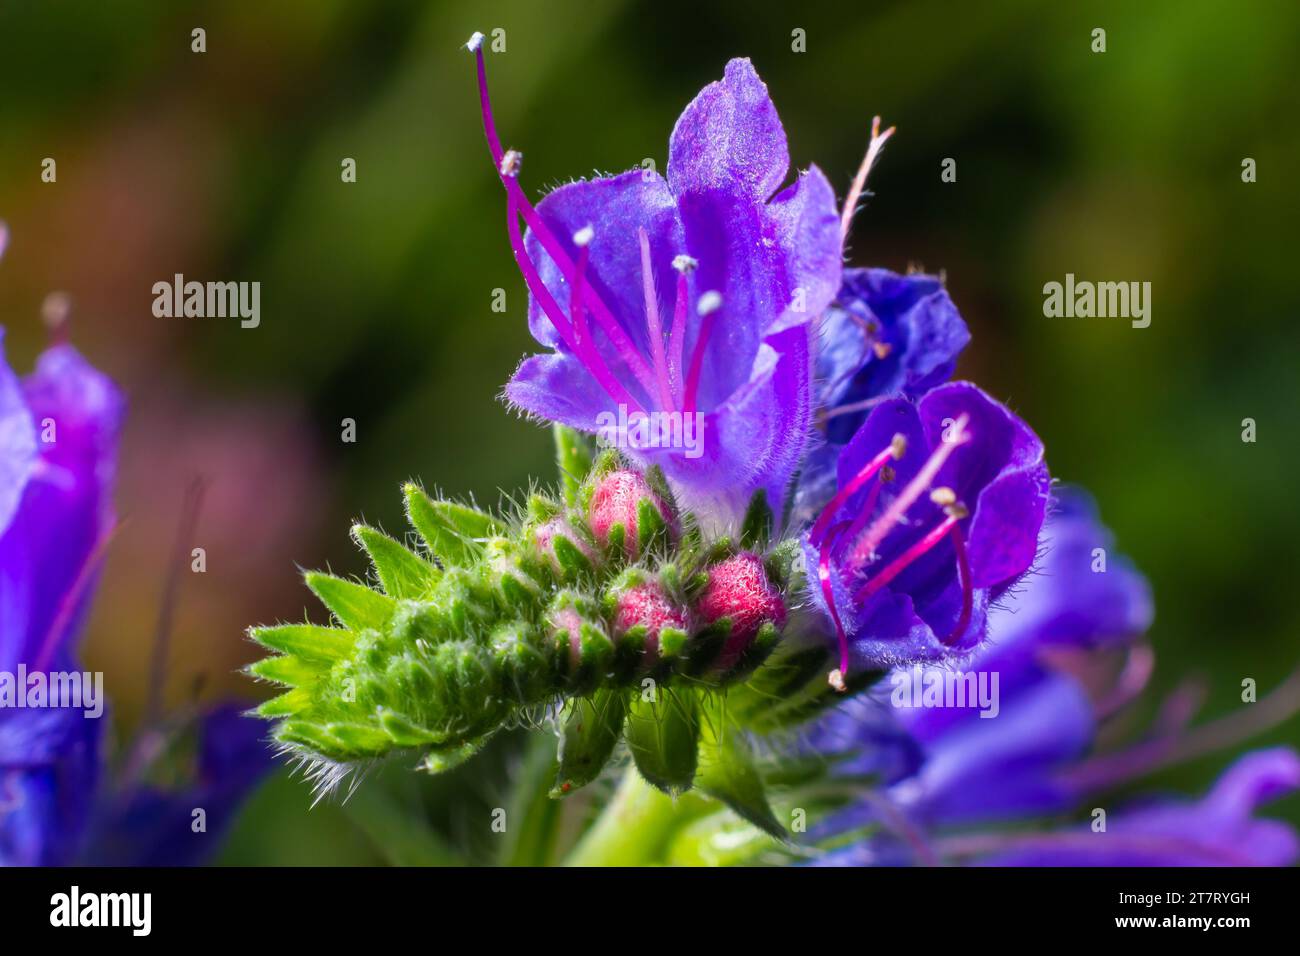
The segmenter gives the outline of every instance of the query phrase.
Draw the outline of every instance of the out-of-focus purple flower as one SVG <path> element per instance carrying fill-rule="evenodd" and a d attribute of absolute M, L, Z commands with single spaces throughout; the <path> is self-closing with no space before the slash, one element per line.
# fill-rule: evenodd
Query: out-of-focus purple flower
<path fill-rule="evenodd" d="M 1057 488 L 1041 537 L 1039 555 L 1029 576 L 999 598 L 988 614 L 988 641 L 962 667 L 962 672 L 996 683 L 999 699 L 996 717 L 981 717 L 978 709 L 946 707 L 909 709 L 896 713 L 901 724 L 926 755 L 923 766 L 897 795 L 919 815 L 944 824 L 1058 812 L 1071 808 L 1081 794 L 1058 771 L 1085 756 L 1092 746 L 1098 719 L 1086 687 L 1072 674 L 1058 671 L 1046 657 L 1054 649 L 1114 647 L 1130 644 L 1144 634 L 1155 616 L 1149 584 L 1128 558 L 1113 549 L 1113 536 L 1101 522 L 1091 497 L 1077 488 Z"/>
<path fill-rule="evenodd" d="M 821 320 L 816 368 L 819 404 L 827 411 L 827 439 L 834 444 L 846 444 L 864 421 L 873 401 L 897 395 L 915 398 L 952 377 L 958 356 L 970 339 L 970 333 L 939 278 L 923 274 L 901 275 L 882 268 L 854 268 L 844 270 L 841 289 Z"/>
<path fill-rule="evenodd" d="M 34 669 L 57 668 L 71 660 L 84 611 L 93 592 L 94 559 L 114 521 L 110 493 L 116 465 L 116 442 L 124 411 L 123 398 L 109 379 L 89 365 L 71 345 L 56 344 L 40 355 L 34 372 L 21 383 L 22 399 L 37 452 L 18 503 L 0 539 L 0 598 L 5 612 L 0 628 L 0 664 L 26 663 Z M 18 446 L 16 458 L 25 458 L 25 450 Z"/>
<path fill-rule="evenodd" d="M 1107 552 L 1104 571 L 1093 548 L 1110 548 L 1112 539 L 1086 494 L 1067 489 L 1043 528 L 1040 559 L 1033 573 L 989 610 L 989 641 L 956 672 L 937 666 L 892 672 L 862 708 L 875 708 L 871 721 L 850 710 L 826 719 L 813 737 L 814 746 L 831 751 L 846 750 L 854 737 L 877 754 L 872 768 L 883 782 L 880 800 L 852 807 L 827 823 L 824 833 L 871 825 L 876 835 L 824 858 L 825 865 L 869 865 L 948 861 L 1008 865 L 1197 865 L 1213 863 L 1280 865 L 1296 859 L 1296 835 L 1289 826 L 1254 819 L 1254 810 L 1271 797 L 1300 785 L 1300 763 L 1289 749 L 1248 755 L 1227 773 L 1209 796 L 1198 803 L 1163 801 L 1113 812 L 1104 833 L 1085 827 L 1031 833 L 1000 831 L 998 825 L 1056 818 L 1090 804 L 1094 786 L 1117 781 L 1074 772 L 1091 757 L 1099 722 L 1108 715 L 1074 674 L 1058 668 L 1053 654 L 1065 650 L 1098 655 L 1138 639 L 1153 618 L 1148 584 L 1125 557 Z M 993 706 L 918 706 L 911 690 L 921 676 L 941 687 L 944 678 L 967 679 L 994 690 Z M 909 755 L 906 761 L 882 762 L 881 754 Z M 1126 773 L 1144 770 L 1125 759 Z"/>
<path fill-rule="evenodd" d="M 132 788 L 108 806 L 95 829 L 95 841 L 88 855 L 96 865 L 185 866 L 206 862 L 217 850 L 242 801 L 274 764 L 262 727 L 244 716 L 242 707 L 226 703 L 210 710 L 197 721 L 198 752 L 183 789 L 146 786 Z"/>
<path fill-rule="evenodd" d="M 934 388 L 915 403 L 899 397 L 879 404 L 838 458 L 838 492 L 823 509 L 803 541 L 813 597 L 841 639 L 841 678 L 850 666 L 872 669 L 913 662 L 942 659 L 977 647 L 985 637 L 987 608 L 1031 566 L 1047 506 L 1050 482 L 1040 441 L 1024 422 L 972 384 L 958 382 Z"/>
<path fill-rule="evenodd" d="M 110 379 L 91 367 L 69 344 L 56 344 L 40 356 L 34 373 L 18 384 L 0 356 L 0 416 L 5 434 L 0 439 L 0 474 L 23 478 L 7 523 L 0 531 L 0 671 L 16 675 L 21 665 L 30 672 L 74 670 L 76 643 L 91 596 L 98 552 L 114 522 L 110 494 L 115 466 L 116 440 L 125 404 Z M 76 708 L 5 709 L 0 709 L 0 862 L 39 864 L 65 862 L 82 841 L 95 791 L 102 717 L 92 719 Z M 14 496 L 10 485 L 3 497 Z"/>
<path fill-rule="evenodd" d="M 1113 613 L 1105 603 L 1076 605 L 1072 594 L 1094 575 L 1092 554 L 1081 562 L 1075 543 L 1111 540 L 1086 496 L 1068 490 L 1043 526 L 1038 567 L 988 611 L 989 640 L 962 665 L 960 673 L 991 691 L 991 705 L 982 707 L 968 698 L 966 706 L 917 706 L 913 688 L 931 681 L 939 685 L 951 672 L 938 666 L 893 671 L 870 702 L 886 713 L 920 755 L 907 774 L 889 777 L 889 800 L 914 823 L 927 829 L 1063 812 L 1074 805 L 1079 795 L 1058 772 L 1086 756 L 1094 741 L 1097 719 L 1091 699 L 1075 677 L 1052 669 L 1041 655 L 1052 646 L 1068 645 L 1076 635 L 1103 631 Z M 1147 594 L 1146 581 L 1116 553 L 1105 571 L 1112 598 Z M 1112 639 L 1130 641 L 1139 637 L 1150 620 L 1149 601 L 1146 615 L 1131 615 L 1125 628 L 1109 634 Z M 1070 631 L 1055 630 L 1052 602 L 1077 609 Z M 844 716 L 836 715 L 824 733 L 844 738 L 853 733 Z M 876 815 L 876 809 L 864 806 L 844 817 L 850 820 Z M 1036 608 L 1037 627 L 1020 626 L 1021 615 Z"/>
<path fill-rule="evenodd" d="M 1127 557 L 1113 550 L 1113 537 L 1099 519 L 1095 502 L 1086 492 L 1076 488 L 1060 488 L 1054 492 L 1054 506 L 1043 541 L 1043 551 L 1026 586 L 1015 589 L 1001 602 L 1006 610 L 990 619 L 990 642 L 1004 647 L 1022 642 L 1073 647 L 1099 647 L 1126 643 L 1149 628 L 1155 615 L 1150 586 Z"/>
<path fill-rule="evenodd" d="M 38 459 L 35 428 L 19 380 L 5 360 L 3 349 L 3 331 L 0 329 L 0 534 L 8 527 L 18 507 L 29 479 Z"/>
<path fill-rule="evenodd" d="M 71 861 L 80 851 L 92 813 L 93 799 L 99 777 L 100 747 L 102 719 L 88 719 L 81 709 L 67 708 L 0 710 L 0 866 L 31 866 L 60 865 Z"/>
<path fill-rule="evenodd" d="M 512 248 L 530 290 L 529 319 L 532 335 L 550 352 L 525 359 L 504 391 L 510 402 L 534 415 L 606 437 L 624 415 L 669 414 L 702 422 L 702 445 L 692 450 L 672 441 L 658 448 L 617 433 L 612 436 L 639 464 L 661 466 L 684 505 L 721 526 L 738 520 L 753 492 L 764 489 L 777 509 L 808 441 L 812 411 L 812 324 L 840 288 L 841 240 L 834 193 L 822 173 L 812 167 L 783 189 L 790 165 L 785 133 L 765 87 L 748 60 L 731 60 L 721 81 L 706 86 L 679 118 L 670 140 L 667 177 L 647 169 L 561 186 L 533 208 L 518 183 L 520 154 L 502 149 L 488 103 L 481 37 L 470 43 L 477 56 L 485 131 L 507 195 Z M 526 238 L 519 235 L 519 218 L 529 226 Z"/>
<path fill-rule="evenodd" d="M 1300 755 L 1288 747 L 1246 753 L 1221 776 L 1209 793 L 1196 802 L 1174 799 L 1154 801 L 1110 814 L 1105 831 L 1094 831 L 1088 826 L 1006 839 L 999 850 L 998 841 L 988 840 L 990 852 L 980 854 L 980 842 L 970 841 L 975 861 L 984 865 L 1015 866 L 1290 866 L 1300 859 L 1300 838 L 1292 827 L 1280 821 L 1256 818 L 1256 812 L 1270 801 L 1300 788 Z"/>
<path fill-rule="evenodd" d="M 17 676 L 78 671 L 77 644 L 95 588 L 98 564 L 115 522 L 112 499 L 118 437 L 126 405 L 114 382 L 90 365 L 70 344 L 54 344 L 39 357 L 33 373 L 19 382 L 0 353 L 0 555 L 0 667 L 17 693 L 28 694 Z M 270 753 L 257 736 L 261 730 L 226 707 L 203 718 L 203 742 L 194 791 L 165 795 L 142 789 L 117 795 L 131 812 L 107 822 L 101 812 L 101 739 L 105 710 L 92 717 L 83 706 L 0 706 L 0 865 L 58 865 L 74 861 L 111 862 L 88 848 L 130 844 L 138 862 L 192 861 L 215 842 L 238 799 L 267 768 Z M 189 836 L 190 811 L 199 806 L 208 811 L 208 833 Z M 172 826 L 184 803 L 187 840 L 172 843 L 180 825 Z M 150 842 L 129 827 L 132 822 L 148 822 L 157 838 Z M 117 833 L 102 829 L 106 822 L 127 828 Z"/>

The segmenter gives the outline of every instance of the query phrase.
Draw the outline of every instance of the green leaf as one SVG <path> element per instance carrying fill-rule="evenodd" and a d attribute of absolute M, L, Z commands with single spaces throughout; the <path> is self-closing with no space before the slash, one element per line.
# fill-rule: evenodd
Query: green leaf
<path fill-rule="evenodd" d="M 767 661 L 754 672 L 745 683 L 735 686 L 727 699 L 732 719 L 750 731 L 764 733 L 796 727 L 841 704 L 874 685 L 885 672 L 860 669 L 850 671 L 846 678 L 847 691 L 839 692 L 829 686 L 827 676 L 835 662 L 831 651 L 822 641 L 787 637 Z"/>
<path fill-rule="evenodd" d="M 667 525 L 658 505 L 646 496 L 637 501 L 637 554 L 645 554 L 660 540 L 667 538 Z"/>
<path fill-rule="evenodd" d="M 311 706 L 312 700 L 310 692 L 304 689 L 295 689 L 262 703 L 256 710 L 259 716 L 266 718 L 274 718 L 291 716 L 304 710 Z"/>
<path fill-rule="evenodd" d="M 555 424 L 553 430 L 558 468 L 561 476 L 564 496 L 567 504 L 572 508 L 577 504 L 578 494 L 583 480 L 591 468 L 593 457 L 593 444 L 590 439 L 578 432 L 563 425 Z"/>
<path fill-rule="evenodd" d="M 825 685 L 823 680 L 811 680 L 805 691 L 794 695 L 786 704 L 770 711 L 755 727 L 793 727 L 810 721 L 870 688 L 887 672 L 861 669 L 850 671 L 845 680 L 846 689 L 842 692 Z"/>
<path fill-rule="evenodd" d="M 411 551 L 397 541 L 373 528 L 363 525 L 355 525 L 352 530 L 354 538 L 366 551 L 386 593 L 395 599 L 418 598 L 426 594 L 439 577 L 439 569 Z"/>
<path fill-rule="evenodd" d="M 648 782 L 667 793 L 676 794 L 689 790 L 693 784 L 698 760 L 697 747 L 700 729 L 697 698 L 694 692 L 656 688 L 653 700 L 647 701 L 640 693 L 633 697 L 625 727 L 625 736 L 637 767 Z"/>
<path fill-rule="evenodd" d="M 795 582 L 796 577 L 803 577 L 804 558 L 801 544 L 797 538 L 783 540 L 770 550 L 764 562 L 766 573 L 773 586 L 783 591 L 789 591 Z"/>
<path fill-rule="evenodd" d="M 589 557 L 584 553 L 568 538 L 563 535 L 557 535 L 552 540 L 552 546 L 556 559 L 559 563 L 566 580 L 578 580 L 594 575 L 595 566 Z"/>
<path fill-rule="evenodd" d="M 332 663 L 349 655 L 353 647 L 353 637 L 351 631 L 308 624 L 270 626 L 250 628 L 249 635 L 254 641 L 266 648 L 306 659 Z"/>
<path fill-rule="evenodd" d="M 407 518 L 424 540 L 430 551 L 446 564 L 463 565 L 470 563 L 481 551 L 480 540 L 502 532 L 501 526 L 490 515 L 471 507 L 447 501 L 432 499 L 415 483 L 408 483 L 404 488 L 407 504 Z"/>
<path fill-rule="evenodd" d="M 309 572 L 304 576 L 308 586 L 344 626 L 352 630 L 380 629 L 388 622 L 395 605 L 391 599 L 363 585 L 319 572 Z"/>
<path fill-rule="evenodd" d="M 341 742 L 318 725 L 308 720 L 299 720 L 291 719 L 278 726 L 274 732 L 274 737 L 283 742 L 295 744 L 322 754 L 335 754 L 343 749 Z"/>
<path fill-rule="evenodd" d="M 745 820 L 777 839 L 786 839 L 786 832 L 774 815 L 768 802 L 762 777 L 754 766 L 748 739 L 738 727 L 728 722 L 724 700 L 715 696 L 706 706 L 702 723 L 700 746 L 700 770 L 696 782 L 699 789 L 723 803 Z"/>
<path fill-rule="evenodd" d="M 558 749 L 559 769 L 550 796 L 558 798 L 566 796 L 596 779 L 607 763 L 622 735 L 627 709 L 626 692 L 617 690 L 600 690 L 590 697 L 576 699 L 565 722 Z"/>
<path fill-rule="evenodd" d="M 419 769 L 430 774 L 435 774 L 447 772 L 463 764 L 477 753 L 492 735 L 488 735 L 476 740 L 457 746 L 446 748 L 433 748 L 424 757 L 419 765 Z"/>
<path fill-rule="evenodd" d="M 287 655 L 266 658 L 248 665 L 246 672 L 259 678 L 289 687 L 312 687 L 328 670 L 330 665 L 324 662 L 307 660 L 295 656 Z"/>
<path fill-rule="evenodd" d="M 760 489 L 752 496 L 742 523 L 741 542 L 745 548 L 761 552 L 766 549 L 771 536 L 774 520 L 774 514 L 767 500 L 766 490 Z"/>
<path fill-rule="evenodd" d="M 405 716 L 387 709 L 381 709 L 378 715 L 379 724 L 387 736 L 400 747 L 414 747 L 427 746 L 438 741 L 437 735 L 419 726 Z"/>
<path fill-rule="evenodd" d="M 690 642 L 687 650 L 688 658 L 686 672 L 693 677 L 701 675 L 716 663 L 731 633 L 732 621 L 730 617 L 725 616 L 698 630 Z"/>

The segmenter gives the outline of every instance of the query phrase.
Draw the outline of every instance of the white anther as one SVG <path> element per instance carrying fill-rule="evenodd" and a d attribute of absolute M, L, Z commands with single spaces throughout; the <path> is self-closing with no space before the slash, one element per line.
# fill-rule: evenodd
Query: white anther
<path fill-rule="evenodd" d="M 517 177 L 521 168 L 523 156 L 521 152 L 513 149 L 509 149 L 504 153 L 499 167 L 500 173 L 504 176 L 513 177 Z"/>
<path fill-rule="evenodd" d="M 723 301 L 721 294 L 716 291 L 708 291 L 700 296 L 697 306 L 697 313 L 701 316 L 705 316 L 721 308 Z"/>
<path fill-rule="evenodd" d="M 480 32 L 474 32 L 471 36 L 466 44 L 466 48 L 471 52 L 477 52 L 481 46 L 484 39 L 484 34 Z"/>
<path fill-rule="evenodd" d="M 675 257 L 672 262 L 672 268 L 681 273 L 688 273 L 694 270 L 698 265 L 698 261 L 688 255 L 682 254 Z"/>
<path fill-rule="evenodd" d="M 933 503 L 942 507 L 947 507 L 955 504 L 957 499 L 956 495 L 952 488 L 946 486 L 942 486 L 933 489 L 930 494 L 930 498 Z"/>
<path fill-rule="evenodd" d="M 572 238 L 575 245 L 579 247 L 586 247 L 594 238 L 594 228 L 589 224 L 574 233 Z"/>

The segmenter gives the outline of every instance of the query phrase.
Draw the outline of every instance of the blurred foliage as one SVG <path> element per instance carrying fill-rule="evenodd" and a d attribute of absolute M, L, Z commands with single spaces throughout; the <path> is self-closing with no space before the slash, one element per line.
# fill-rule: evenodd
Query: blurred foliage
<path fill-rule="evenodd" d="M 522 287 L 506 244 L 503 203 L 482 141 L 465 38 L 475 29 L 505 28 L 508 48 L 490 63 L 499 121 L 508 143 L 525 151 L 524 184 L 534 192 L 575 177 L 666 158 L 667 135 L 680 108 L 735 55 L 752 56 L 782 112 L 797 165 L 816 161 L 842 189 L 856 167 L 874 112 L 900 127 L 877 170 L 851 246 L 855 263 L 942 270 L 976 338 L 958 370 L 1012 403 L 1044 436 L 1055 475 L 1092 488 L 1122 545 L 1151 576 L 1158 600 L 1159 689 L 1192 675 L 1204 679 L 1209 715 L 1235 708 L 1244 676 L 1268 689 L 1296 662 L 1300 614 L 1294 595 L 1300 301 L 1293 264 L 1300 169 L 1300 7 L 1292 1 L 1050 4 L 1016 0 L 960 5 L 930 0 L 844 4 L 510 2 L 475 4 L 324 0 L 209 3 L 0 2 L 0 211 L 12 234 L 0 275 L 0 304 L 11 358 L 22 368 L 40 348 L 39 302 L 53 288 L 73 294 L 76 342 L 132 395 L 120 505 L 127 522 L 108 567 L 87 656 L 105 670 L 120 721 L 129 724 L 145 699 L 151 630 L 186 479 L 201 471 L 214 487 L 199 533 L 211 537 L 208 574 L 185 581 L 168 697 L 254 692 L 233 670 L 252 655 L 239 627 L 303 614 L 295 564 L 360 572 L 345 531 L 354 517 L 399 528 L 397 484 L 408 477 L 487 503 L 550 472 L 547 432 L 504 411 L 496 395 L 529 348 Z M 414 800 L 444 818 L 510 774 L 506 757 L 432 783 L 416 778 L 354 807 L 308 806 L 304 787 L 278 779 L 257 796 L 229 845 L 230 862 L 381 862 L 390 834 L 349 816 L 384 818 L 382 799 Z M 261 281 L 263 324 L 153 318 L 151 285 L 178 272 L 194 278 Z M 1041 287 L 1071 271 L 1081 278 L 1151 281 L 1153 325 L 1137 331 L 1122 320 L 1043 318 Z M 1222 755 L 1161 776 L 1161 784 L 1200 789 L 1227 760 Z M 39 182 L 44 156 L 58 158 L 58 184 Z M 340 183 L 341 158 L 357 159 L 358 183 Z M 942 158 L 958 159 L 958 182 L 940 183 Z M 207 53 L 189 51 L 193 27 L 207 29 Z M 1090 31 L 1107 29 L 1107 53 L 1090 52 Z M 339 442 L 344 417 L 358 422 L 357 443 Z M 1244 417 L 1258 421 L 1258 443 L 1240 441 Z M 1258 161 L 1258 183 L 1240 181 L 1245 156 Z M 494 288 L 507 289 L 508 313 L 490 311 Z M 807 30 L 807 53 L 791 52 L 793 28 Z M 1267 738 L 1296 741 L 1295 723 Z"/>

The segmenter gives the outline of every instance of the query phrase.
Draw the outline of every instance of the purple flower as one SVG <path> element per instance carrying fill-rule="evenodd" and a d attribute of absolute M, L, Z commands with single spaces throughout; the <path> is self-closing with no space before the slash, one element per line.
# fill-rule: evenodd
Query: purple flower
<path fill-rule="evenodd" d="M 77 644 L 94 591 L 98 566 L 115 523 L 111 494 L 116 466 L 116 447 L 126 405 L 116 386 L 67 343 L 59 343 L 42 353 L 32 374 L 20 382 L 0 354 L 0 612 L 0 669 L 14 694 L 28 692 L 17 676 L 78 671 Z M 104 712 L 91 717 L 85 707 L 47 706 L 16 708 L 11 701 L 0 704 L 0 865 L 59 865 L 83 859 L 96 864 L 126 859 L 108 849 L 129 844 L 137 862 L 182 862 L 211 846 L 236 803 L 269 766 L 269 750 L 256 738 L 262 730 L 225 707 L 205 716 L 202 751 L 193 788 L 164 795 L 155 790 L 131 788 L 120 796 L 127 810 L 108 815 L 100 804 L 101 741 Z M 208 815 L 207 833 L 177 843 L 182 825 L 188 835 L 193 807 L 203 807 Z M 150 842 L 130 825 L 146 820 L 159 838 Z"/>
<path fill-rule="evenodd" d="M 1052 650 L 1127 646 L 1145 634 L 1154 616 L 1149 584 L 1127 557 L 1113 550 L 1113 536 L 1100 521 L 1093 500 L 1080 489 L 1062 488 L 1054 491 L 1052 512 L 1045 523 L 1035 567 L 1022 582 L 1002 596 L 988 612 L 988 641 L 962 666 L 963 672 L 997 683 L 998 700 L 996 717 L 982 717 L 978 709 L 945 707 L 897 711 L 899 724 L 926 757 L 900 795 L 921 817 L 946 824 L 1060 812 L 1073 806 L 1081 792 L 1061 771 L 1090 752 L 1099 718 L 1087 688 L 1076 676 L 1052 666 Z"/>
<path fill-rule="evenodd" d="M 1041 442 L 1025 423 L 972 384 L 956 382 L 933 389 L 915 403 L 901 397 L 880 403 L 838 457 L 838 492 L 823 509 L 803 541 L 814 600 L 835 629 L 841 644 L 841 668 L 831 679 L 835 684 L 850 667 L 871 668 L 943 658 L 978 647 L 985 635 L 988 605 L 1029 569 L 1035 555 L 1050 485 Z"/>
<path fill-rule="evenodd" d="M 915 398 L 952 377 L 958 355 L 970 340 L 970 333 L 939 278 L 926 275 L 900 275 L 884 268 L 845 269 L 841 289 L 820 323 L 817 361 L 818 401 L 827 411 L 827 439 L 834 444 L 845 444 L 860 426 L 874 402 L 897 395 Z"/>
<path fill-rule="evenodd" d="M 1080 635 L 1106 631 L 1113 642 L 1130 642 L 1141 636 L 1150 621 L 1149 589 L 1144 578 L 1116 553 L 1105 573 L 1108 591 L 1099 602 L 1080 603 L 1073 597 L 1095 578 L 1091 552 L 1082 561 L 1077 545 L 1112 539 L 1082 492 L 1066 491 L 1043 527 L 1036 570 L 997 602 L 988 614 L 989 639 L 960 669 L 994 691 L 993 707 L 899 707 L 896 690 L 946 673 L 937 667 L 893 673 L 878 694 L 876 703 L 889 708 L 899 728 L 923 755 L 908 777 L 897 780 L 892 799 L 916 820 L 930 827 L 1056 812 L 1070 808 L 1080 795 L 1058 771 L 1083 758 L 1092 746 L 1098 717 L 1085 687 L 1073 675 L 1053 669 L 1045 654 L 1053 647 L 1071 646 Z M 1112 602 L 1134 604 L 1139 597 L 1146 601 L 1146 614 L 1130 616 L 1123 627 L 1113 630 Z M 1058 621 L 1069 619 L 1070 629 L 1057 628 Z M 843 736 L 850 730 L 842 726 L 830 730 Z M 902 703 L 911 704 L 914 698 L 902 694 Z"/>
<path fill-rule="evenodd" d="M 841 281 L 841 240 L 834 193 L 815 166 L 783 188 L 790 167 L 785 133 L 765 87 L 748 60 L 731 60 L 721 81 L 706 86 L 680 117 L 670 139 L 667 177 L 647 169 L 561 186 L 533 208 L 518 182 L 520 154 L 502 149 L 488 103 L 481 36 L 469 43 L 477 56 L 485 130 L 507 197 L 511 245 L 529 287 L 529 329 L 548 352 L 525 359 L 504 391 L 509 401 L 536 416 L 613 439 L 643 466 L 660 465 L 685 506 L 722 526 L 738 518 L 754 492 L 762 489 L 777 508 L 805 449 L 812 416 L 812 323 L 832 299 Z M 616 430 L 625 420 L 658 413 L 649 430 L 685 417 L 702 423 L 702 448 L 683 449 L 680 442 L 652 443 Z M 526 238 L 519 235 L 519 217 L 529 226 Z"/>
<path fill-rule="evenodd" d="M 1300 859 L 1300 838 L 1292 827 L 1279 821 L 1256 818 L 1256 811 L 1277 797 L 1300 789 L 1300 755 L 1288 747 L 1246 753 L 1222 775 L 1208 794 L 1198 801 L 1167 799 L 1115 811 L 1103 832 L 1082 827 L 985 842 L 988 852 L 980 855 L 980 841 L 968 841 L 979 864 L 1006 866 L 1290 866 Z"/>
<path fill-rule="evenodd" d="M 115 464 L 116 439 L 124 409 L 120 394 L 106 377 L 91 367 L 70 345 L 57 344 L 40 356 L 35 372 L 20 384 L 0 355 L 0 470 L 7 482 L 0 505 L 9 514 L 0 532 L 0 671 L 17 675 L 20 665 L 30 672 L 74 670 L 75 645 L 93 590 L 97 560 L 114 520 L 110 497 Z M 80 708 L 11 709 L 0 708 L 0 843 L 0 861 L 33 864 L 65 862 L 80 844 L 87 824 L 97 777 L 101 719 L 86 717 Z"/>
<path fill-rule="evenodd" d="M 996 614 L 990 620 L 990 642 L 1003 647 L 1024 642 L 1079 647 L 1099 647 L 1126 643 L 1149 629 L 1155 613 L 1149 584 L 1127 557 L 1113 551 L 1113 537 L 1099 519 L 1095 502 L 1086 492 L 1076 488 L 1061 488 L 1054 493 L 1054 506 L 1043 541 L 1043 552 L 1032 573 L 1032 582 L 1002 600 L 1007 612 Z"/>
<path fill-rule="evenodd" d="M 1114 766 L 1114 755 L 1094 757 L 1098 725 L 1137 696 L 1148 671 L 1126 667 L 1102 695 L 1057 659 L 1063 650 L 1093 658 L 1136 641 L 1152 620 L 1149 585 L 1123 556 L 1108 553 L 1106 571 L 1099 571 L 1093 547 L 1110 547 L 1111 535 L 1099 521 L 1090 498 L 1078 491 L 1065 491 L 1043 530 L 1040 562 L 1033 573 L 989 611 L 989 639 L 959 672 L 996 689 L 992 711 L 972 706 L 915 706 L 915 697 L 897 691 L 914 685 L 919 673 L 941 679 L 949 672 L 937 667 L 893 672 L 868 702 L 824 720 L 812 737 L 815 747 L 838 752 L 856 743 L 875 752 L 872 766 L 885 782 L 884 801 L 855 806 L 824 825 L 823 834 L 870 823 L 880 827 L 877 835 L 821 861 L 833 865 L 952 861 L 1004 865 L 1198 865 L 1212 863 L 1283 865 L 1297 857 L 1296 833 L 1285 825 L 1253 818 L 1266 799 L 1300 785 L 1300 760 L 1288 749 L 1246 756 L 1226 774 L 1208 797 L 1197 803 L 1164 800 L 1113 812 L 1106 832 L 1095 833 L 1087 826 L 1026 832 L 1023 825 L 1095 806 L 1098 792 L 1146 772 L 1161 754 L 1138 751 L 1137 760 L 1119 753 L 1120 774 L 1092 771 L 1098 758 Z M 1014 833 L 997 829 L 1008 822 L 1020 824 Z"/>
<path fill-rule="evenodd" d="M 107 377 L 90 366 L 70 344 L 56 344 L 40 355 L 35 371 L 21 383 L 19 403 L 5 410 L 11 436 L 3 441 L 6 472 L 27 472 L 18 500 L 0 539 L 0 588 L 5 612 L 0 627 L 0 665 L 24 662 L 36 670 L 69 662 L 90 596 L 95 562 L 114 521 L 110 493 L 114 475 L 116 442 L 125 407 L 120 394 Z M 2 377 L 14 379 L 6 365 Z M 10 390 L 0 383 L 0 394 Z"/>
<path fill-rule="evenodd" d="M 227 703 L 215 706 L 196 720 L 197 752 L 180 788 L 166 788 L 148 785 L 133 787 L 101 811 L 88 857 L 97 865 L 184 866 L 199 864 L 213 856 L 245 797 L 272 767 L 272 755 L 265 742 L 264 728 L 247 718 L 242 707 Z"/>

